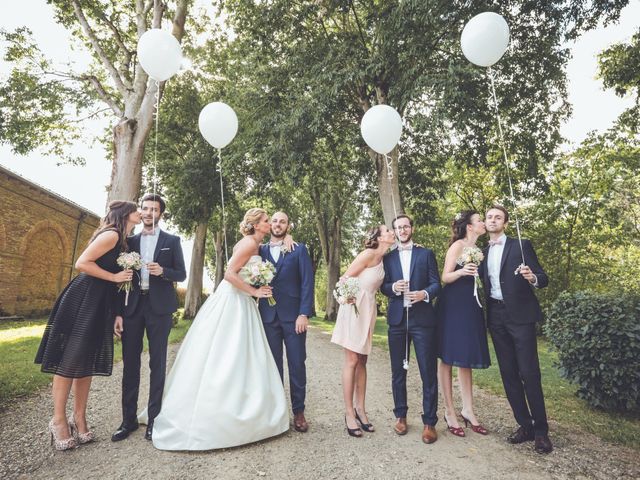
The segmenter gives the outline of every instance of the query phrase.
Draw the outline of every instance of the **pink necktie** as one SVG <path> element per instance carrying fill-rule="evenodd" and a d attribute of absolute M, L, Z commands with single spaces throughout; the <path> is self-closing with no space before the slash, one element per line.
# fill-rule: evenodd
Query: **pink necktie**
<path fill-rule="evenodd" d="M 490 239 L 488 243 L 490 247 L 496 245 L 502 245 L 504 243 L 503 239 L 500 239 L 495 241 L 491 240 Z"/>

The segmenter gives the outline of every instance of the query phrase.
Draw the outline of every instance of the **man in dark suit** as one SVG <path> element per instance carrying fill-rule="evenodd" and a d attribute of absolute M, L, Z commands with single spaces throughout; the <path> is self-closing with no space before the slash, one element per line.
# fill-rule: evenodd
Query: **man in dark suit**
<path fill-rule="evenodd" d="M 486 229 L 490 236 L 490 245 L 485 251 L 485 259 L 482 263 L 479 272 L 484 284 L 488 308 L 488 324 L 495 350 L 505 391 L 519 428 L 507 438 L 513 444 L 535 440 L 535 450 L 540 453 L 552 452 L 552 444 L 548 436 L 548 428 L 537 349 L 536 322 L 542 321 L 542 311 L 533 289 L 548 286 L 548 278 L 540 264 L 530 240 L 522 239 L 522 251 L 518 239 L 507 237 L 504 232 L 509 219 L 508 211 L 503 206 L 495 205 L 487 211 L 485 221 Z"/>
<path fill-rule="evenodd" d="M 310 257 L 305 244 L 299 244 L 291 251 L 287 251 L 283 242 L 289 228 L 289 217 L 283 212 L 278 212 L 273 215 L 271 223 L 271 236 L 269 244 L 261 245 L 259 250 L 263 260 L 268 260 L 276 266 L 276 273 L 271 285 L 276 305 L 269 305 L 267 299 L 260 299 L 259 308 L 268 342 L 279 371 L 281 378 L 283 378 L 283 344 L 286 349 L 290 386 L 290 390 L 295 430 L 301 432 L 308 431 L 308 424 L 304 415 L 306 390 L 306 334 L 309 318 L 314 312 L 314 274 Z"/>
<path fill-rule="evenodd" d="M 436 431 L 438 391 L 437 386 L 437 350 L 436 319 L 433 307 L 433 301 L 440 292 L 440 279 L 436 259 L 433 251 L 413 244 L 412 235 L 414 230 L 413 221 L 406 215 L 400 215 L 394 220 L 392 225 L 399 243 L 398 247 L 383 258 L 385 274 L 381 290 L 389 299 L 387 320 L 388 324 L 388 341 L 392 372 L 392 388 L 395 408 L 394 413 L 397 420 L 393 430 L 400 436 L 407 433 L 407 399 L 406 376 L 410 343 L 414 343 L 415 355 L 423 385 L 423 424 L 422 441 L 429 444 L 438 440 Z"/>
<path fill-rule="evenodd" d="M 139 252 L 145 265 L 138 274 L 139 282 L 133 280 L 133 286 L 124 309 L 124 322 L 116 322 L 114 329 L 115 333 L 122 338 L 123 362 L 122 403 L 123 417 L 122 424 L 112 436 L 112 441 L 118 441 L 127 438 L 131 432 L 138 428 L 137 412 L 140 378 L 141 356 L 143 348 L 143 337 L 146 329 L 149 347 L 150 389 L 147 411 L 148 417 L 145 439 L 152 440 L 153 419 L 160 413 L 165 379 L 168 337 L 172 326 L 172 316 L 179 306 L 173 282 L 183 281 L 186 277 L 185 265 L 179 237 L 162 231 L 157 225 L 165 209 L 165 203 L 161 196 L 153 194 L 146 194 L 141 201 L 143 232 L 128 238 L 129 251 Z"/>

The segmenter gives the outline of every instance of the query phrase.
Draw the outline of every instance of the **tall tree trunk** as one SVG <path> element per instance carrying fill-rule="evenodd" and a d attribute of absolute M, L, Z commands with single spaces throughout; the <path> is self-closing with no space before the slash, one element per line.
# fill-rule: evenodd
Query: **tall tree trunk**
<path fill-rule="evenodd" d="M 203 280 L 204 258 L 208 221 L 198 223 L 196 228 L 195 237 L 192 252 L 188 285 L 186 295 L 185 304 L 184 317 L 189 319 L 194 318 L 201 303 Z"/>
<path fill-rule="evenodd" d="M 326 310 L 325 319 L 335 323 L 339 306 L 333 294 L 333 290 L 340 276 L 340 270 L 341 254 L 340 250 L 341 240 L 341 236 L 340 219 L 335 219 L 328 237 L 328 257 L 326 262 L 327 274 L 327 285 Z"/>
<path fill-rule="evenodd" d="M 215 268 L 214 289 L 217 289 L 224 277 L 224 238 L 223 231 L 219 231 L 214 234 L 215 257 Z"/>
<path fill-rule="evenodd" d="M 390 161 L 387 160 L 384 155 L 378 154 L 371 149 L 368 149 L 369 156 L 374 162 L 376 169 L 379 196 L 385 223 L 390 228 L 393 220 L 397 215 L 404 213 L 400 196 L 398 176 L 398 151 L 397 147 L 388 155 Z"/>
<path fill-rule="evenodd" d="M 111 182 L 109 189 L 108 202 L 115 200 L 124 200 L 137 201 L 139 195 L 142 176 L 142 161 L 144 154 L 144 143 L 140 143 L 137 128 L 138 124 L 136 120 L 132 119 L 125 119 L 114 128 L 113 135 L 114 156 L 112 165 Z"/>

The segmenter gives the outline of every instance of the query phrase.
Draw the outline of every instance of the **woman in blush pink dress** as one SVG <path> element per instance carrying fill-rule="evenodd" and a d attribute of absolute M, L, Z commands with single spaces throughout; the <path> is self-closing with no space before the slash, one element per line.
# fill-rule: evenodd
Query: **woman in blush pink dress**
<path fill-rule="evenodd" d="M 375 296 L 384 278 L 384 271 L 382 261 L 383 256 L 395 240 L 394 232 L 383 225 L 368 230 L 365 241 L 365 250 L 359 253 L 345 272 L 344 277 L 355 277 L 359 279 L 360 289 L 358 294 L 339 307 L 337 318 L 331 341 L 344 347 L 344 361 L 342 373 L 342 381 L 345 406 L 345 421 L 347 430 L 350 436 L 359 437 L 363 435 L 362 431 L 374 432 L 373 424 L 369 423 L 365 408 L 366 383 L 367 379 L 366 368 L 367 359 L 372 347 L 372 336 L 375 325 L 377 312 Z"/>

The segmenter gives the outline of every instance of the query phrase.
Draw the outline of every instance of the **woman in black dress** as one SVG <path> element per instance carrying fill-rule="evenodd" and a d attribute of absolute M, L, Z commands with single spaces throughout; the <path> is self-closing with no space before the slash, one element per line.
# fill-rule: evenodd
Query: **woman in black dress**
<path fill-rule="evenodd" d="M 480 293 L 474 289 L 478 267 L 475 263 L 458 264 L 465 248 L 476 249 L 476 242 L 479 236 L 485 234 L 485 226 L 479 214 L 472 210 L 466 210 L 457 214 L 452 224 L 452 236 L 445 260 L 442 276 L 444 286 L 438 299 L 437 309 L 440 362 L 438 372 L 440 386 L 445 402 L 445 422 L 450 432 L 457 436 L 464 437 L 465 433 L 458 423 L 453 403 L 452 382 L 452 367 L 457 366 L 462 400 L 462 407 L 460 414 L 466 426 L 470 423 L 473 431 L 485 435 L 487 431 L 477 420 L 473 407 L 472 380 L 472 369 L 483 369 L 491 366 L 483 310 L 479 303 Z"/>
<path fill-rule="evenodd" d="M 77 260 L 75 266 L 81 273 L 71 281 L 59 296 L 53 308 L 38 351 L 35 362 L 42 365 L 41 371 L 54 374 L 52 388 L 54 414 L 49 424 L 52 442 L 57 450 L 66 450 L 94 440 L 93 433 L 89 431 L 86 420 L 87 399 L 93 375 L 111 375 L 113 363 L 113 327 L 116 316 L 121 313 L 121 298 L 118 294 L 118 284 L 132 279 L 132 270 L 122 270 L 117 264 L 118 255 L 127 249 L 126 237 L 141 220 L 141 215 L 135 203 L 127 201 L 112 201 L 99 227 L 94 233 L 87 247 Z M 71 388 L 74 392 L 74 408 L 71 416 L 66 418 L 66 406 Z"/>

